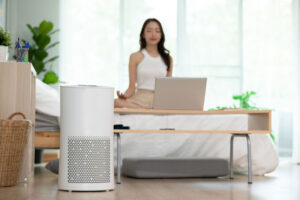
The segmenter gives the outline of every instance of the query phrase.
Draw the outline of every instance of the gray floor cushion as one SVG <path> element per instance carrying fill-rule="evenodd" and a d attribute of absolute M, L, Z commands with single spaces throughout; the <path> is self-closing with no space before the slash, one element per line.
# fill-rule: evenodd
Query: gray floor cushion
<path fill-rule="evenodd" d="M 133 158 L 124 158 L 122 166 L 122 175 L 138 178 L 181 178 L 204 177 L 213 177 L 226 176 L 228 173 L 228 161 L 224 159 L 216 159 L 214 158 L 210 159 L 188 158 Z"/>
<path fill-rule="evenodd" d="M 56 174 L 58 174 L 59 170 L 59 159 L 55 159 L 57 160 L 53 160 L 48 163 L 47 164 L 45 167 L 52 172 Z"/>

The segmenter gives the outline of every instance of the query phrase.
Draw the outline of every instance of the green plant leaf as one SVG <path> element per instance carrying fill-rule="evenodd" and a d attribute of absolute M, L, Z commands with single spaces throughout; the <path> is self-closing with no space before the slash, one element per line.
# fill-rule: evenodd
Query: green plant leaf
<path fill-rule="evenodd" d="M 36 59 L 42 61 L 48 56 L 48 54 L 45 50 L 41 49 L 37 49 L 39 50 L 36 50 L 35 55 Z"/>
<path fill-rule="evenodd" d="M 276 143 L 274 134 L 272 133 L 270 133 L 270 136 L 273 142 Z"/>
<path fill-rule="evenodd" d="M 49 35 L 51 35 L 55 33 L 61 31 L 58 29 L 55 30 L 49 33 Z"/>
<path fill-rule="evenodd" d="M 39 31 L 41 35 L 47 35 L 53 28 L 53 23 L 45 20 L 41 22 L 39 26 Z"/>
<path fill-rule="evenodd" d="M 53 57 L 46 61 L 44 62 L 47 63 L 52 62 L 59 58 L 59 56 L 54 56 L 56 57 Z"/>
<path fill-rule="evenodd" d="M 59 79 L 58 78 L 58 77 L 55 72 L 51 71 L 48 71 L 45 75 L 43 81 L 44 82 L 48 84 L 52 84 L 57 83 Z"/>
<path fill-rule="evenodd" d="M 43 62 L 39 60 L 34 59 L 30 62 L 32 62 L 32 64 L 34 67 L 37 73 L 38 74 L 39 74 L 44 71 L 47 71 L 45 70 L 45 66 L 44 62 Z"/>
<path fill-rule="evenodd" d="M 37 27 L 33 28 L 30 24 L 27 24 L 27 26 L 33 35 L 33 37 L 37 37 L 37 36 L 39 33 L 39 31 Z"/>
<path fill-rule="evenodd" d="M 232 98 L 235 100 L 242 99 L 242 95 L 234 95 Z"/>
<path fill-rule="evenodd" d="M 45 50 L 47 50 L 51 48 L 52 48 L 60 43 L 61 42 L 56 42 L 46 47 Z"/>
<path fill-rule="evenodd" d="M 43 49 L 49 44 L 51 40 L 49 36 L 47 35 L 39 35 L 36 40 L 37 46 L 38 44 L 39 49 Z"/>
<path fill-rule="evenodd" d="M 235 100 L 239 100 L 240 106 L 239 104 L 240 108 L 247 109 L 252 109 L 257 107 L 250 105 L 250 98 L 251 96 L 256 94 L 256 92 L 252 91 L 245 91 L 247 92 L 238 95 L 234 95 L 232 98 Z"/>
<path fill-rule="evenodd" d="M 35 51 L 36 51 L 34 47 L 30 46 L 28 52 L 29 62 L 33 63 L 32 62 L 32 61 L 35 56 Z"/>
<path fill-rule="evenodd" d="M 11 34 L 6 31 L 2 28 L 0 26 L 0 45 L 6 46 L 10 47 L 12 43 L 11 36 Z"/>

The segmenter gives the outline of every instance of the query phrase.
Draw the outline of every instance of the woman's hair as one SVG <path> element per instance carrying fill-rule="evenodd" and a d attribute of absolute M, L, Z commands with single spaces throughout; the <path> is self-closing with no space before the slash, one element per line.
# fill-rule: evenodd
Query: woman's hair
<path fill-rule="evenodd" d="M 144 49 L 146 46 L 146 41 L 144 37 L 143 36 L 145 29 L 148 23 L 152 22 L 156 22 L 159 25 L 161 33 L 161 38 L 158 44 L 158 51 L 164 62 L 167 66 L 167 71 L 169 71 L 170 65 L 170 59 L 169 50 L 168 50 L 164 47 L 165 37 L 161 23 L 156 19 L 154 18 L 148 18 L 144 23 L 142 27 L 142 29 L 140 33 L 140 50 Z"/>

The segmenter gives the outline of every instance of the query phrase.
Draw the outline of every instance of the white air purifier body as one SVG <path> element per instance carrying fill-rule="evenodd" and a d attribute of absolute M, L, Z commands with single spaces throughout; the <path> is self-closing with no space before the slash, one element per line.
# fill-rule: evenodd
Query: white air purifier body
<path fill-rule="evenodd" d="M 97 191 L 110 190 L 114 189 L 113 131 L 114 103 L 114 89 L 109 87 L 93 86 L 61 86 L 61 107 L 60 154 L 58 186 L 59 190 L 80 191 Z"/>

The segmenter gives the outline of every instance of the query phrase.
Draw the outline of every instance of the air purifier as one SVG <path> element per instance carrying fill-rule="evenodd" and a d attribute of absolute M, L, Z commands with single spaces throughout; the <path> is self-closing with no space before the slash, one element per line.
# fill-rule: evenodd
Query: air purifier
<path fill-rule="evenodd" d="M 113 141 L 113 129 L 114 89 L 109 87 L 95 86 L 61 86 L 60 91 L 61 97 L 61 108 L 60 155 L 58 185 L 59 190 L 78 191 L 97 191 L 114 190 L 114 184 Z"/>

